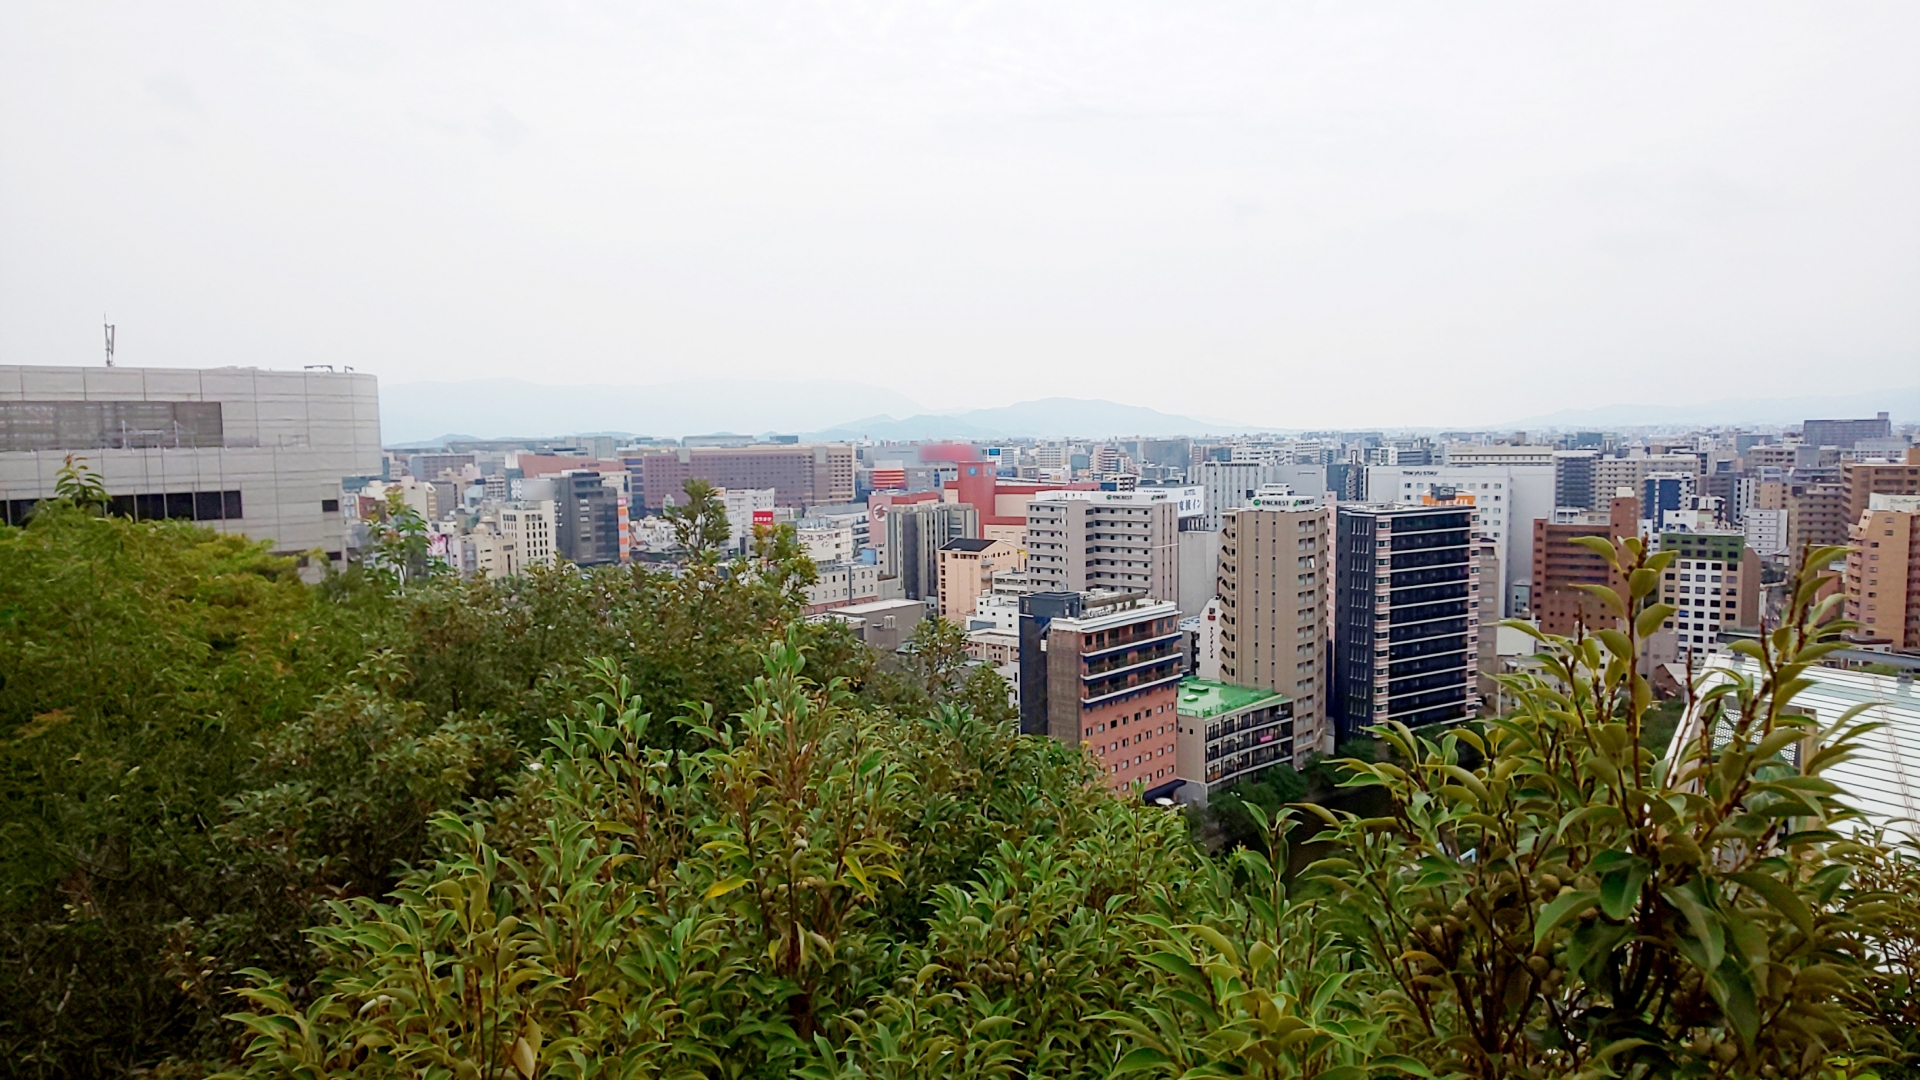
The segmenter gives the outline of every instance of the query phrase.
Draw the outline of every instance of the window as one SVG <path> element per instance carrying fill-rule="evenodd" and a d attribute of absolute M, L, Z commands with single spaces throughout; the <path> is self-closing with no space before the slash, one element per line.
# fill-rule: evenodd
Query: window
<path fill-rule="evenodd" d="M 338 499 L 324 499 L 320 502 L 323 513 L 331 513 L 338 512 L 340 508 L 340 504 Z"/>

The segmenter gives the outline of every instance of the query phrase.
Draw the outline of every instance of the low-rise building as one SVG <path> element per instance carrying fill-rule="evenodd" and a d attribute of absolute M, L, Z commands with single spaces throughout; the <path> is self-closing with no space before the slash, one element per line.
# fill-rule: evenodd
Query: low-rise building
<path fill-rule="evenodd" d="M 979 598 L 988 591 L 993 575 L 998 571 L 1023 569 L 1022 551 L 1013 543 L 1004 539 L 964 538 L 951 539 L 938 551 L 938 610 L 941 617 L 964 624 L 966 617 L 974 612 Z"/>
<path fill-rule="evenodd" d="M 1192 678 L 1181 681 L 1177 700 L 1176 775 L 1183 783 L 1176 795 L 1183 802 L 1206 806 L 1210 796 L 1242 780 L 1252 779 L 1275 765 L 1292 765 L 1295 755 L 1292 703 L 1286 696 L 1273 691 Z"/>

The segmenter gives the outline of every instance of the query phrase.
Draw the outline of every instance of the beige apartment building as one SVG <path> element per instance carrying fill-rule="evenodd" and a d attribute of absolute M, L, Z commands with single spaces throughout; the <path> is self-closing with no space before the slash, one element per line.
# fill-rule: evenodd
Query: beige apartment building
<path fill-rule="evenodd" d="M 1227 510 L 1222 516 L 1218 587 L 1221 609 L 1221 682 L 1276 691 L 1292 699 L 1295 757 L 1331 748 L 1331 731 L 1323 710 L 1325 650 L 1327 643 L 1329 510 L 1316 499 L 1299 497 L 1291 499 L 1263 498 L 1260 506 Z"/>
<path fill-rule="evenodd" d="M 1144 595 L 1157 600 L 1178 600 L 1179 507 L 1172 501 L 1149 499 L 1149 492 L 1057 492 L 1028 505 L 1026 567 L 1034 591 L 1073 592 L 1100 590 Z"/>
<path fill-rule="evenodd" d="M 948 541 L 938 552 L 938 614 L 964 626 L 967 616 L 974 614 L 979 597 L 991 589 L 994 574 L 1000 571 L 1024 569 L 1023 549 L 1007 539 L 959 538 Z"/>
<path fill-rule="evenodd" d="M 1850 545 L 1844 578 L 1846 618 L 1860 625 L 1854 637 L 1904 651 L 1920 650 L 1920 495 L 1874 493 L 1858 521 L 1850 529 Z"/>

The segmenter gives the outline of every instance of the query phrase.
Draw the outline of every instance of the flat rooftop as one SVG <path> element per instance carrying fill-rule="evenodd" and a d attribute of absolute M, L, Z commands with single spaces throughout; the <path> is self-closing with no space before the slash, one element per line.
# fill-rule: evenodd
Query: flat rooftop
<path fill-rule="evenodd" d="M 1186 678 L 1180 682 L 1177 706 L 1177 713 L 1204 718 L 1241 711 L 1255 706 L 1285 703 L 1290 699 L 1275 691 L 1240 686 L 1195 678 Z"/>

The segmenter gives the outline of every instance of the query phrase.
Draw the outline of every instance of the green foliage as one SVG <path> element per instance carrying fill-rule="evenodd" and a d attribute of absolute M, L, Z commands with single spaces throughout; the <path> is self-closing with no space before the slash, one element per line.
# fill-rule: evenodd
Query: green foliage
<path fill-rule="evenodd" d="M 1879 1050 L 1880 1036 L 1862 1017 L 1853 988 L 1870 979 L 1861 941 L 1881 932 L 1885 913 L 1844 886 L 1875 849 L 1832 832 L 1855 816 L 1820 772 L 1853 753 L 1864 728 L 1846 715 L 1821 728 L 1792 708 L 1807 667 L 1835 648 L 1845 624 L 1827 620 L 1832 604 L 1813 601 L 1822 582 L 1811 571 L 1798 582 L 1787 621 L 1757 642 L 1733 646 L 1758 660 L 1762 675 L 1711 689 L 1697 705 L 1706 732 L 1671 760 L 1641 745 L 1651 690 L 1634 666 L 1640 638 L 1670 613 L 1649 599 L 1671 554 L 1650 555 L 1633 540 L 1599 549 L 1626 572 L 1628 594 L 1598 589 L 1623 626 L 1572 639 L 1544 638 L 1543 675 L 1503 676 L 1517 706 L 1508 717 L 1427 739 L 1398 726 L 1382 732 L 1398 762 L 1353 766 L 1357 782 L 1381 786 L 1394 797 L 1389 816 L 1340 819 L 1336 855 L 1315 873 L 1338 892 L 1338 925 L 1364 946 L 1367 966 L 1389 979 L 1375 1007 L 1394 1022 L 1396 1042 L 1438 1075 L 1827 1075 L 1834 1062 Z M 1808 760 L 1794 769 L 1783 752 L 1805 746 Z M 1832 562 L 1831 551 L 1807 561 L 1814 568 Z"/>

